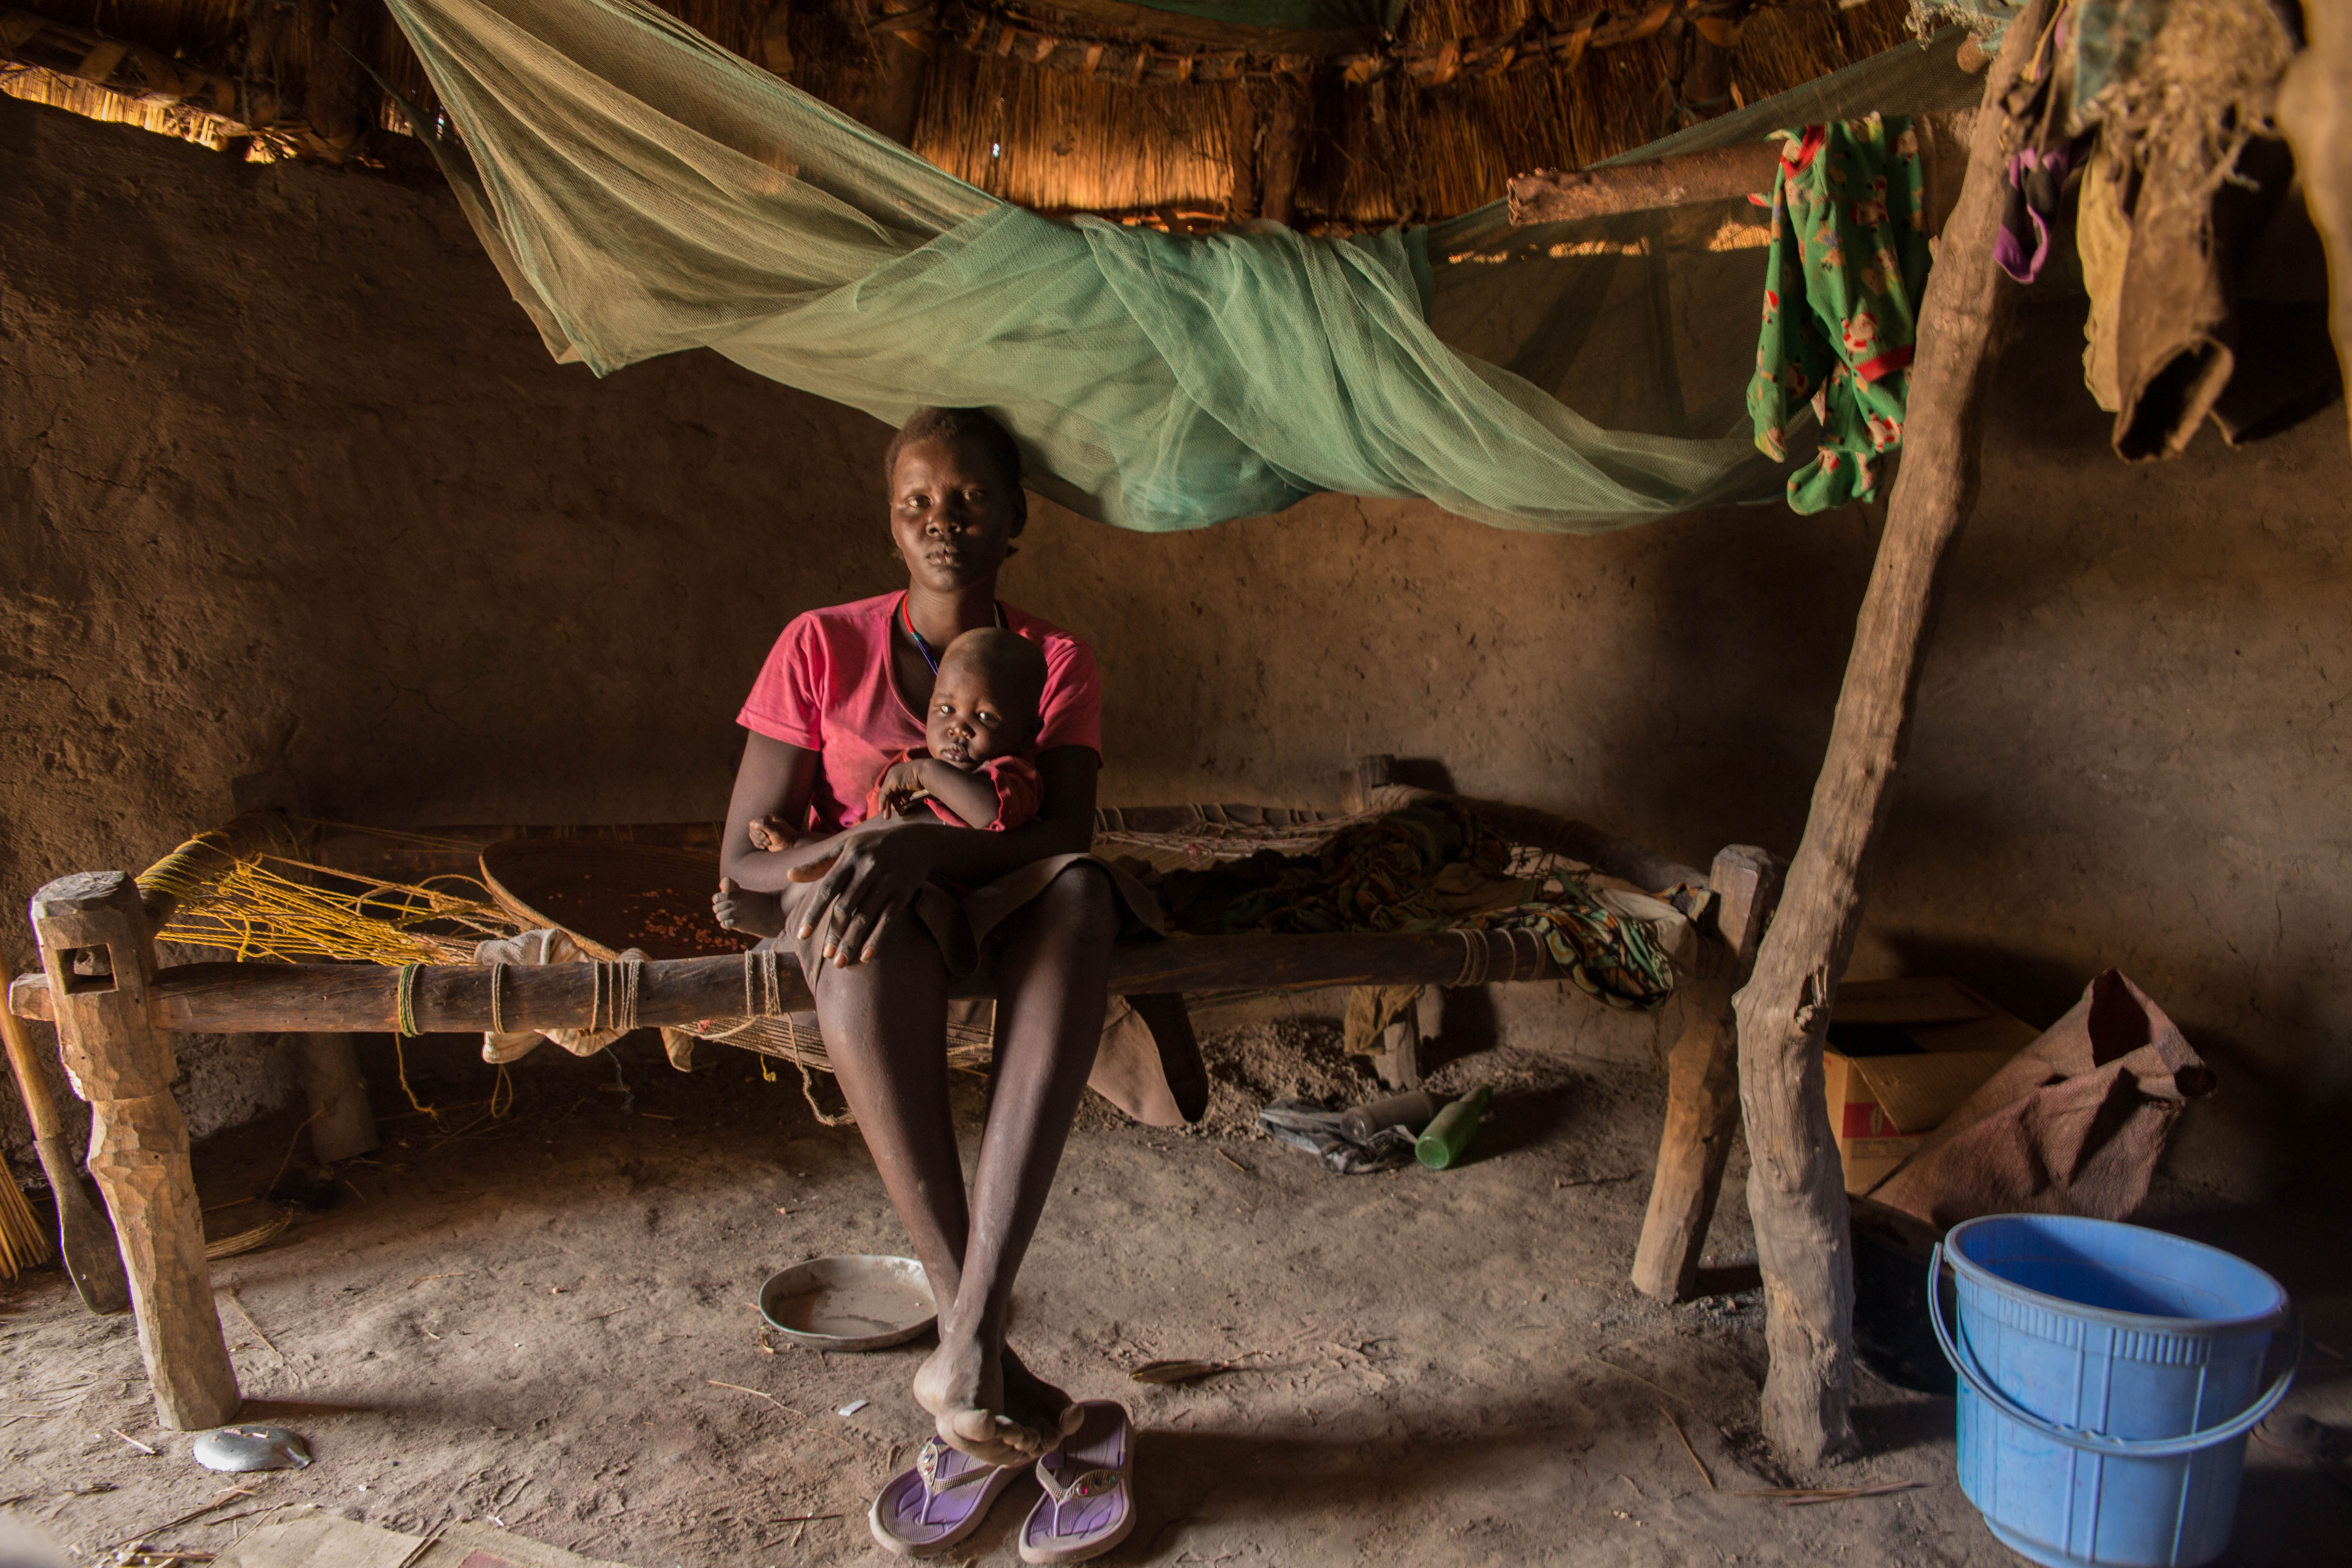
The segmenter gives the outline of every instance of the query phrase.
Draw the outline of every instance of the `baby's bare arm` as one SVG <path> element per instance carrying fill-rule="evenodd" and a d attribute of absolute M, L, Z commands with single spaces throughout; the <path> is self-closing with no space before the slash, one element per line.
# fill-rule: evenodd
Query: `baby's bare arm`
<path fill-rule="evenodd" d="M 928 759 L 916 764 L 921 770 L 921 780 L 934 799 L 952 811 L 967 827 L 985 829 L 997 819 L 1000 806 L 998 793 L 985 774 L 961 772 L 937 759 Z"/>

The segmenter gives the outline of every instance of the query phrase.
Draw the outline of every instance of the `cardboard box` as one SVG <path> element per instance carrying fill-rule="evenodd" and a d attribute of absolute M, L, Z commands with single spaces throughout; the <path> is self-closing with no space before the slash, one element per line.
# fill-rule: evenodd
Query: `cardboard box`
<path fill-rule="evenodd" d="M 1888 1177 L 1964 1100 L 2041 1032 L 1959 982 L 1938 977 L 1846 983 L 1836 995 L 1824 1059 L 1828 1109 L 1849 1194 L 1865 1194 Z"/>

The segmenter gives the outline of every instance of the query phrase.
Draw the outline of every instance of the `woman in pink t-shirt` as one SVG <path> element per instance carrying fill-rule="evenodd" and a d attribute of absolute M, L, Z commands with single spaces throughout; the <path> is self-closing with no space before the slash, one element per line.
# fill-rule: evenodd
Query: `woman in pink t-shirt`
<path fill-rule="evenodd" d="M 1091 841 L 1100 740 L 1100 690 L 1091 650 L 1082 639 L 997 601 L 997 572 L 1027 519 L 1017 449 L 996 421 L 975 410 L 924 410 L 901 429 L 888 454 L 892 538 L 909 571 L 906 591 L 800 615 L 780 637 L 739 716 L 750 733 L 731 801 L 722 864 L 740 910 L 753 894 L 777 894 L 778 944 L 798 950 L 841 1086 L 940 1301 L 940 1346 L 918 1372 L 913 1388 L 946 1441 L 975 1458 L 1000 1465 L 1031 1462 L 1060 1437 L 1070 1399 L 1027 1371 L 1004 1345 L 1004 1321 L 1015 1273 L 1041 1212 L 1104 1025 L 1110 945 L 1126 919 L 1158 925 L 1149 895 L 1086 853 Z M 979 831 L 925 818 L 866 820 L 864 810 L 884 764 L 921 739 L 939 655 L 963 631 L 1001 624 L 1038 643 L 1048 667 L 1032 759 L 1044 787 L 1036 816 L 1011 831 Z M 968 1204 L 950 1112 L 944 1044 L 949 986 L 984 962 L 994 965 L 996 1089 Z M 779 851 L 755 849 L 749 825 L 777 817 L 799 839 Z"/>

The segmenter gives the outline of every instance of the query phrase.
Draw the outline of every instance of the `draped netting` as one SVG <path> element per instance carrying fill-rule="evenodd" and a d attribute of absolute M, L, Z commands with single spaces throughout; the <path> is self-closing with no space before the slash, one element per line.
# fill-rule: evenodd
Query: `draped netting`
<path fill-rule="evenodd" d="M 1707 505 L 1777 497 L 1780 478 L 1749 447 L 1741 411 L 1712 406 L 1664 431 L 1602 428 L 1519 375 L 1441 342 L 1428 322 L 1433 277 L 1425 230 L 1320 240 L 1263 223 L 1245 231 L 1187 238 L 1089 219 L 1051 221 L 988 196 L 637 0 L 389 0 L 463 140 L 436 143 L 478 233 L 554 354 L 604 374 L 652 355 L 706 346 L 761 375 L 898 423 L 924 404 L 988 407 L 1012 429 L 1031 460 L 1034 488 L 1085 515 L 1129 528 L 1168 531 L 1276 511 L 1319 490 L 1427 499 L 1460 515 L 1511 528 L 1592 532 Z M 1728 387 L 1744 386 L 1748 350 L 1724 367 Z"/>

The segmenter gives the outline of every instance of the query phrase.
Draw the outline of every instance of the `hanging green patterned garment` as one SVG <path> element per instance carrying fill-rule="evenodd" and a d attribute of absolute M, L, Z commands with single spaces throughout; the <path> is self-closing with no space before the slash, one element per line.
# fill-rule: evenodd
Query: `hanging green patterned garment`
<path fill-rule="evenodd" d="M 897 422 L 923 404 L 987 406 L 1027 448 L 1040 491 L 1084 514 L 1128 528 L 1165 531 L 1276 511 L 1318 490 L 1432 500 L 1455 513 L 1503 526 L 1589 532 L 1720 502 L 1769 496 L 1774 483 L 1733 424 L 1696 440 L 1604 431 L 1517 376 L 1446 348 L 1426 324 L 1429 266 L 1422 230 L 1325 242 L 1278 228 L 1187 239 L 1090 220 L 1052 222 L 989 197 L 635 0 L 389 0 L 479 170 L 468 215 L 553 352 L 604 374 L 652 355 L 707 346 L 763 375 Z"/>
<path fill-rule="evenodd" d="M 1918 302 L 1929 266 L 1921 158 L 1909 120 L 1868 118 L 1811 127 L 1787 143 L 1775 185 L 1757 370 L 1748 401 L 1759 449 L 1776 460 L 1785 457 L 1790 423 L 1809 402 L 1821 431 L 1816 454 L 1786 481 L 1789 505 L 1802 514 L 1876 497 L 1879 458 L 1900 445 Z"/>

